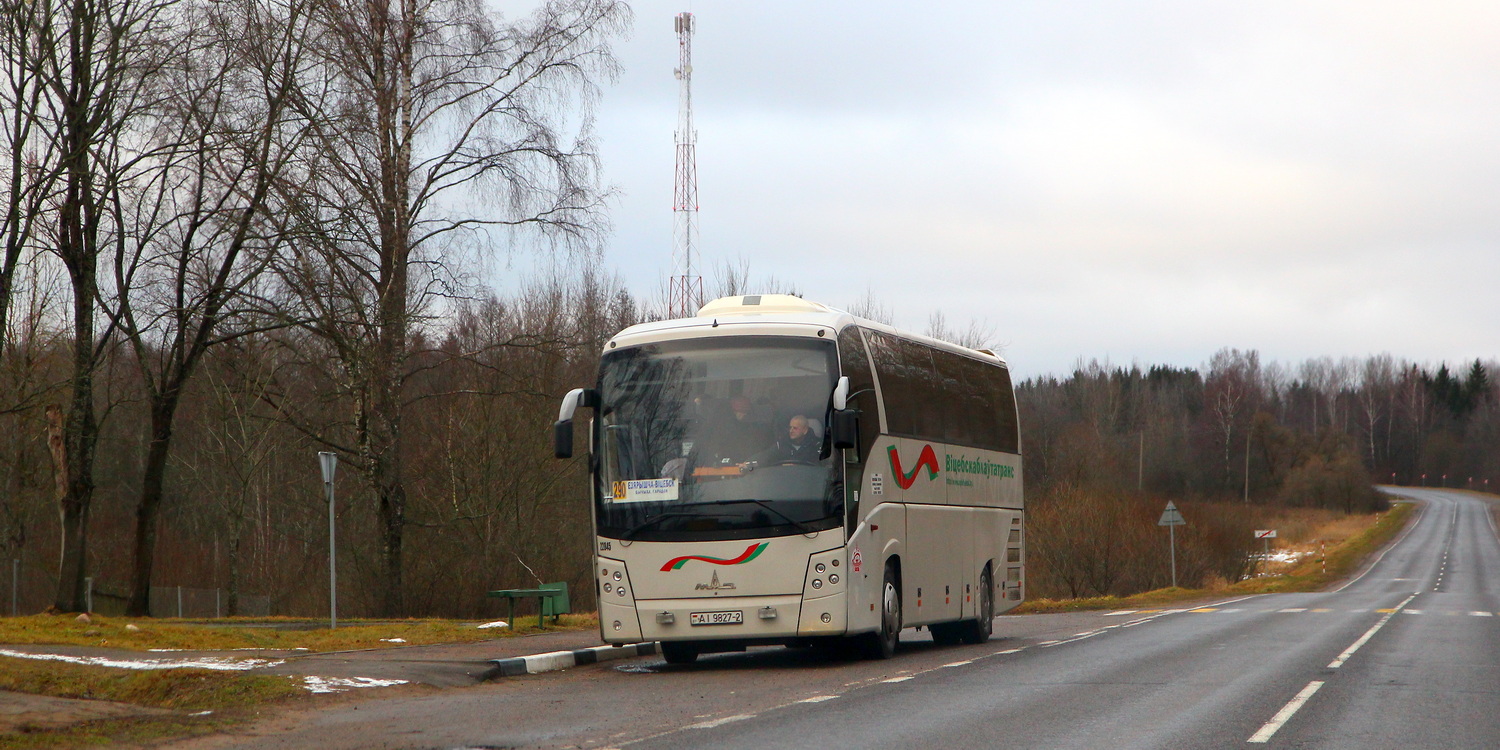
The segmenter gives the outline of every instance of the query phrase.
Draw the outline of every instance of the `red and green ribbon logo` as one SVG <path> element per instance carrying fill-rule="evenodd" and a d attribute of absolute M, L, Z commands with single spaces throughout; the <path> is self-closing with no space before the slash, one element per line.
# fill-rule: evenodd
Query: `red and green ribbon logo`
<path fill-rule="evenodd" d="M 727 566 L 743 564 L 757 557 L 769 546 L 769 542 L 764 542 L 757 544 L 752 544 L 740 555 L 731 559 L 724 559 L 705 556 L 692 555 L 673 558 L 663 565 L 660 571 L 667 572 L 679 569 L 690 560 L 697 560 L 714 564 Z"/>
<path fill-rule="evenodd" d="M 925 467 L 928 472 L 928 480 L 935 479 L 939 470 L 939 465 L 933 448 L 930 444 L 924 445 L 917 461 L 909 473 L 903 471 L 897 448 L 893 445 L 888 447 L 888 457 L 898 485 L 904 490 L 909 489 L 914 483 L 920 471 Z"/>

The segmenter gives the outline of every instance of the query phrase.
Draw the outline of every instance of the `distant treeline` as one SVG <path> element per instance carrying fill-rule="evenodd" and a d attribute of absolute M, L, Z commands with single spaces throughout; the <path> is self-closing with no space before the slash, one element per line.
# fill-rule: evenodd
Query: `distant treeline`
<path fill-rule="evenodd" d="M 1380 511 L 1386 502 L 1372 487 L 1375 482 L 1488 490 L 1500 480 L 1500 397 L 1489 375 L 1496 365 L 1475 360 L 1456 373 L 1445 364 L 1422 365 L 1379 354 L 1363 360 L 1318 358 L 1293 366 L 1261 363 L 1257 353 L 1223 349 L 1201 369 L 1113 367 L 1095 361 L 1079 365 L 1070 376 L 1033 378 L 1018 385 L 1028 500 L 1029 597 L 1125 595 L 1170 584 L 1165 532 L 1155 525 L 1167 499 L 1182 504 L 1190 525 L 1177 529 L 1179 584 L 1194 587 L 1233 581 L 1254 573 L 1252 532 L 1284 508 L 1321 508 L 1342 513 Z"/>
<path fill-rule="evenodd" d="M 1500 480 L 1500 395 L 1488 374 L 1496 365 L 1475 360 L 1456 374 L 1446 364 L 1422 365 L 1383 354 L 1363 359 L 1312 359 L 1295 366 L 1263 365 L 1256 352 L 1224 349 L 1199 370 L 1161 366 L 1122 368 L 1094 362 L 1079 365 L 1070 376 L 1033 378 L 1018 385 L 1029 486 L 1034 491 L 1061 483 L 1118 489 L 1136 489 L 1178 497 L 1328 507 L 1350 512 L 1368 508 L 1372 496 L 1362 488 L 1378 483 L 1483 489 Z"/>

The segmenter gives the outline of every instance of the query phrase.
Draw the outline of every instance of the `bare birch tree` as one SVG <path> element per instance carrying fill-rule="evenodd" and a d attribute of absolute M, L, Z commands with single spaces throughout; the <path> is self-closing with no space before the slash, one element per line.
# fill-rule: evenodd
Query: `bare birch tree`
<path fill-rule="evenodd" d="M 609 43 L 629 23 L 629 8 L 613 0 L 551 0 L 524 19 L 510 23 L 474 0 L 325 0 L 316 5 L 320 59 L 301 79 L 297 107 L 314 128 L 300 171 L 281 185 L 298 252 L 283 274 L 311 327 L 339 364 L 340 387 L 353 409 L 349 436 L 322 436 L 358 468 L 372 496 L 379 520 L 382 566 L 381 615 L 397 615 L 404 610 L 403 549 L 408 504 L 402 428 L 411 341 L 438 301 L 461 286 L 460 251 L 491 253 L 508 229 L 531 229 L 556 240 L 591 245 L 603 223 L 589 123 L 599 81 L 616 73 Z"/>
<path fill-rule="evenodd" d="M 41 212 L 37 220 L 46 224 L 47 243 L 66 269 L 72 293 L 71 328 L 72 359 L 66 406 L 50 436 L 58 446 L 62 547 L 55 607 L 73 612 L 83 607 L 88 518 L 94 492 L 94 465 L 99 429 L 95 400 L 95 379 L 111 329 L 97 320 L 100 258 L 125 230 L 114 223 L 111 204 L 118 185 L 140 157 L 124 147 L 133 116 L 150 107 L 148 81 L 159 67 L 162 26 L 174 0 L 34 0 L 35 14 L 25 16 L 36 88 L 33 138 L 45 137 L 48 141 L 27 151 L 35 181 L 27 182 Z"/>
<path fill-rule="evenodd" d="M 307 35 L 302 3 L 277 0 L 231 0 L 178 6 L 173 29 L 178 42 L 159 75 L 164 100 L 150 114 L 137 119 L 149 153 L 132 182 L 120 186 L 116 223 L 131 230 L 115 245 L 114 294 L 105 310 L 131 350 L 146 394 L 151 421 L 137 506 L 129 616 L 148 615 L 158 523 L 178 409 L 190 378 L 211 346 L 257 329 L 257 323 L 235 317 L 253 307 L 258 279 L 271 264 L 280 239 L 263 235 L 266 200 L 306 125 L 288 115 L 288 104 Z"/>

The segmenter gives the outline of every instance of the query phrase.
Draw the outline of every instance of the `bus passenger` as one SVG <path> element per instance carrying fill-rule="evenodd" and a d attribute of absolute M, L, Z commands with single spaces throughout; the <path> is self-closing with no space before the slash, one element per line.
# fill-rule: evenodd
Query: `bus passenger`
<path fill-rule="evenodd" d="M 704 446 L 699 452 L 701 465 L 716 466 L 729 466 L 741 463 L 773 444 L 774 440 L 769 429 L 763 424 L 750 420 L 751 402 L 747 396 L 735 396 L 730 401 L 732 418 L 727 417 L 714 426 Z"/>

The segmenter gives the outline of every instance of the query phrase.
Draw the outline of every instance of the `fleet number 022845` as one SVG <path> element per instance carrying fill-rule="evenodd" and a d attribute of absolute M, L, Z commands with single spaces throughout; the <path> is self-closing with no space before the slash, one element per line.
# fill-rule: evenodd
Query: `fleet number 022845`
<path fill-rule="evenodd" d="M 739 624 L 743 622 L 743 611 L 722 611 L 720 612 L 698 612 L 690 613 L 690 625 Z"/>

